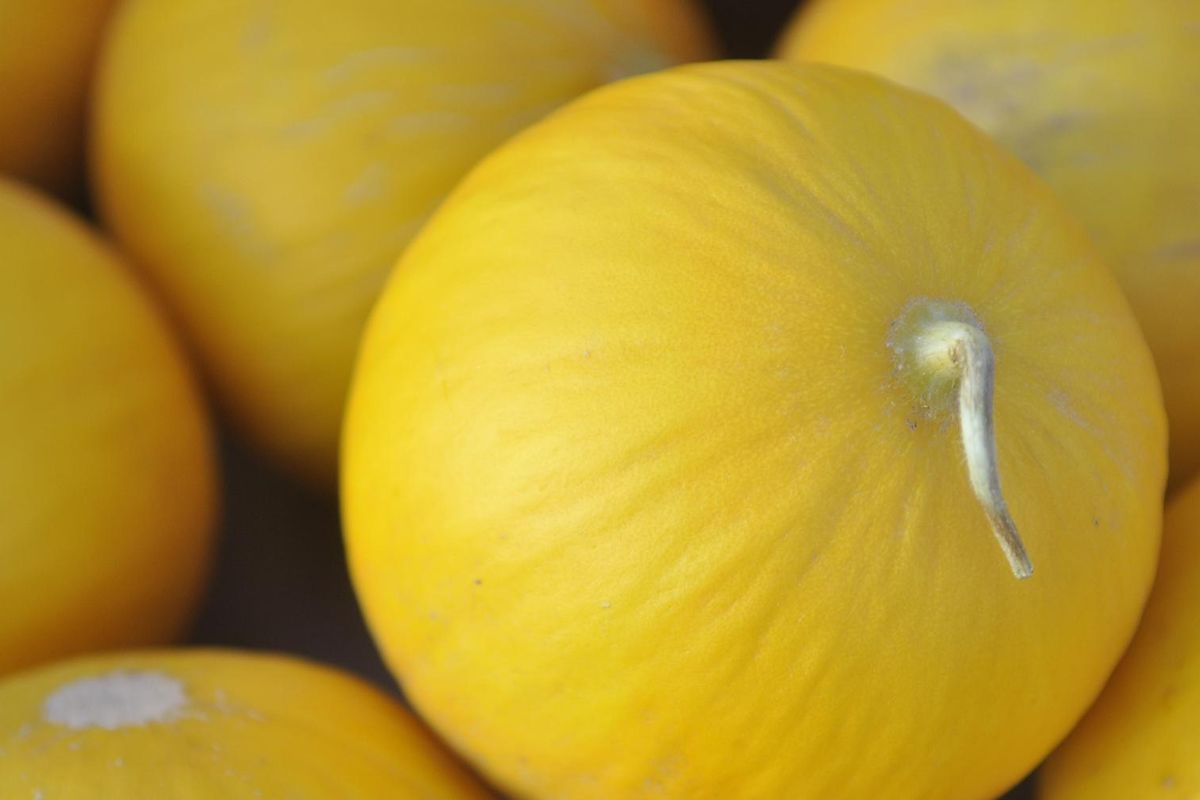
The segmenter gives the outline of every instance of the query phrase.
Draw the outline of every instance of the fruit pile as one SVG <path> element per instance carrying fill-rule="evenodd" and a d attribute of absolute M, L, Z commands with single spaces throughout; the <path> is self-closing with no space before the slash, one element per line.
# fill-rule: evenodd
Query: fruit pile
<path fill-rule="evenodd" d="M 783 800 L 987 800 L 1001 796 L 1091 800 L 1200 797 L 1200 457 L 1200 0 L 816 0 L 762 4 L 646 0 L 0 0 L 0 768 L 0 799 L 779 798 Z M 293 580 L 277 616 L 261 615 L 273 580 L 322 537 L 317 575 L 347 572 L 374 645 L 395 682 L 372 687 L 370 670 L 345 647 L 280 647 L 279 624 L 310 632 L 330 619 L 325 577 Z M 729 47 L 774 7 L 781 21 L 757 59 L 729 60 Z M 295 487 L 261 495 L 230 446 L 252 450 Z M 254 535 L 272 543 L 251 569 L 231 569 L 226 556 Z M 337 505 L 342 525 L 312 532 L 308 515 Z M 356 618 L 332 624 L 354 642 Z"/>

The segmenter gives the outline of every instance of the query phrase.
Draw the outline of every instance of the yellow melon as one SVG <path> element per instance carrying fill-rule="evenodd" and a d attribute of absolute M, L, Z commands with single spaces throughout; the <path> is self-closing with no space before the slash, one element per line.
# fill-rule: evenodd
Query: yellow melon
<path fill-rule="evenodd" d="M 806 5 L 780 47 L 785 58 L 819 61 L 870 70 L 948 101 L 1043 176 L 1087 225 L 1126 291 L 1156 359 L 1170 425 L 1171 484 L 1177 486 L 1200 467 L 1200 260 L 1200 24 L 1200 0 L 846 0 L 816 0 Z"/>
<path fill-rule="evenodd" d="M 184 322 L 233 418 L 258 444 L 311 481 L 332 486 L 344 398 L 362 325 L 388 271 L 411 237 L 458 179 L 497 144 L 557 106 L 601 83 L 709 54 L 706 32 L 688 0 L 518 0 L 341 0 L 334 14 L 324 1 L 128 0 L 117 17 L 103 60 L 97 103 L 96 171 L 102 215 Z"/>
<path fill-rule="evenodd" d="M 0 0 L 0 172 L 61 192 L 72 190 L 81 173 L 85 128 L 85 112 L 95 55 L 100 43 L 101 34 L 116 0 Z"/>
<path fill-rule="evenodd" d="M 0 182 L 0 464 L 0 672 L 87 650 L 163 642 L 176 636 L 190 617 L 207 573 L 216 506 L 215 466 L 208 419 L 188 364 L 165 321 L 126 266 L 108 247 L 70 215 L 18 185 Z"/>
<path fill-rule="evenodd" d="M 148 651 L 100 656 L 56 664 L 0 682 L 0 797 L 54 800 L 247 800 L 258 798 L 313 800 L 481 800 L 491 795 L 396 701 L 347 674 L 290 657 L 216 650 Z"/>
<path fill-rule="evenodd" d="M 1094 698 L 1131 636 L 1155 569 L 1166 462 L 1164 413 L 1150 355 L 1124 297 L 1085 233 L 1034 175 L 943 104 L 860 73 L 777 63 L 734 62 L 678 68 L 597 91 L 511 141 L 462 182 L 406 253 L 373 315 L 355 373 L 344 443 L 343 504 L 353 576 L 375 637 L 418 709 L 489 776 L 519 797 L 983 798 L 1013 784 L 1062 738 Z"/>
<path fill-rule="evenodd" d="M 1193 618 L 1200 606 L 1200 481 L 1194 481 L 1167 506 L 1160 569 L 1137 636 L 1097 703 L 1041 770 L 1040 796 L 1049 800 L 1150 800 L 1193 797 L 1200 793 L 1200 632 Z"/>

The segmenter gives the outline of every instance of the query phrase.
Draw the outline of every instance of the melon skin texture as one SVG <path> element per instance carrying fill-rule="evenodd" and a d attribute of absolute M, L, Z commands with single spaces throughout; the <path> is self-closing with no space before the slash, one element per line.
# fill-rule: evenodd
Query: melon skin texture
<path fill-rule="evenodd" d="M 162 316 L 126 264 L 78 220 L 29 189 L 0 180 L 0 443 L 0 653 L 0 673 L 84 651 L 168 642 L 179 634 L 190 619 L 208 574 L 217 506 L 216 465 L 208 416 L 189 364 Z"/>
<path fill-rule="evenodd" d="M 333 14 L 325 1 L 128 0 L 116 19 L 103 58 L 97 93 L 94 168 L 102 216 L 183 322 L 223 402 L 240 429 L 277 461 L 321 488 L 333 487 L 346 390 L 363 323 L 395 259 L 456 181 L 495 146 L 559 105 L 605 82 L 712 54 L 706 29 L 689 0 L 517 0 L 343 0 Z"/>
<path fill-rule="evenodd" d="M 1056 0 L 992 0 L 815 0 L 804 7 L 780 45 L 782 58 L 823 62 L 868 70 L 946 100 L 1045 178 L 1089 229 L 1128 296 L 1156 360 L 1170 425 L 1170 482 L 1176 489 L 1200 468 L 1200 241 L 1200 35 L 1200 0 Z"/>
<path fill-rule="evenodd" d="M 1200 481 L 1193 481 L 1173 497 L 1166 510 L 1161 561 L 1154 587 L 1134 641 L 1094 707 L 1040 770 L 1039 797 L 1049 800 L 1133 800 L 1194 797 L 1200 790 L 1200 636 L 1195 619 L 1200 603 Z"/>
<path fill-rule="evenodd" d="M 293 657 L 249 652 L 186 649 L 114 654 L 80 659 L 21 674 L 0 684 L 0 794 L 7 798 L 43 797 L 47 800 L 126 800 L 133 797 L 161 800 L 248 800 L 252 798 L 295 798 L 299 800 L 481 800 L 491 796 L 419 722 L 390 697 L 348 674 Z"/>
<path fill-rule="evenodd" d="M 353 580 L 380 649 L 424 716 L 503 789 L 528 797 L 978 798 L 998 794 L 1035 765 L 1084 713 L 1132 634 L 1158 555 L 1166 428 L 1151 359 L 1123 296 L 1083 232 L 1031 173 L 940 103 L 863 74 L 775 63 L 731 62 L 679 68 L 597 91 L 516 138 L 468 176 L 405 255 L 373 315 L 356 370 L 344 440 L 343 510 Z M 1036 568 L 1030 580 L 1014 580 L 966 478 L 956 413 L 917 393 L 897 368 L 896 333 L 914 309 L 941 305 L 971 314 L 995 348 L 995 429 L 1006 496 Z"/>
<path fill-rule="evenodd" d="M 0 0 L 0 173 L 61 193 L 70 193 L 82 175 L 87 95 L 95 59 L 105 24 L 116 4 L 115 0 Z"/>

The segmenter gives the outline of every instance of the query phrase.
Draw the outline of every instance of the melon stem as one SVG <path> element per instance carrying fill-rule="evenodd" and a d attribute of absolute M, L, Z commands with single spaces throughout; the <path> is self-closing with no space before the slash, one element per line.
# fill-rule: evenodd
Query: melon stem
<path fill-rule="evenodd" d="M 979 327 L 959 320 L 943 319 L 928 321 L 915 342 L 914 355 L 923 372 L 950 372 L 957 376 L 957 390 L 961 436 L 970 483 L 1016 579 L 1026 579 L 1033 573 L 1033 567 L 1007 506 L 1001 487 L 997 462 L 993 408 L 995 373 L 994 355 L 988 337 Z"/>

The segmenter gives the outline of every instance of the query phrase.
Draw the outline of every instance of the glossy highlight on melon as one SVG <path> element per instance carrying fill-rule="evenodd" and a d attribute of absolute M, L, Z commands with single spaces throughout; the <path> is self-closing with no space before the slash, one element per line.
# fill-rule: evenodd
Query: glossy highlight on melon
<path fill-rule="evenodd" d="M 805 4 L 779 48 L 783 58 L 830 63 L 871 71 L 947 101 L 1045 178 L 1088 228 L 1128 296 L 1155 357 L 1170 425 L 1170 481 L 1177 488 L 1200 467 L 1200 266 L 1200 18 L 1200 0 L 988 0 L 815 0 Z"/>
<path fill-rule="evenodd" d="M 372 317 L 357 365 L 344 441 L 343 510 L 353 577 L 376 640 L 417 709 L 476 765 L 513 795 L 569 798 L 656 797 L 977 798 L 997 795 L 1027 772 L 1063 737 L 1095 697 L 1131 636 L 1155 569 L 1166 467 L 1164 414 L 1150 356 L 1125 299 L 1083 230 L 1033 174 L 941 103 L 861 73 L 767 62 L 686 66 L 599 90 L 517 137 L 471 172 L 405 254 Z M 963 355 L 983 372 L 978 430 L 960 412 L 969 381 Z M 1003 495 L 984 505 L 995 471 L 977 486 L 965 463 L 994 458 Z M 1018 535 L 1007 559 L 996 541 L 1006 509 Z M 992 426 L 994 451 L 965 443 Z"/>
<path fill-rule="evenodd" d="M 216 468 L 208 416 L 189 365 L 169 326 L 127 264 L 80 221 L 34 192 L 0 179 L 0 567 L 0 673 L 87 650 L 164 643 L 179 635 L 190 619 L 208 573 L 217 506 Z"/>
<path fill-rule="evenodd" d="M 411 238 L 464 172 L 506 138 L 588 89 L 620 78 L 712 55 L 707 30 L 690 0 L 342 0 L 335 5 L 317 1 L 129 0 L 123 4 L 108 39 L 97 88 L 94 170 L 103 218 L 181 319 L 232 418 L 255 443 L 311 483 L 332 486 L 345 394 L 362 326 L 389 270 Z"/>
<path fill-rule="evenodd" d="M 253 798 L 294 798 L 306 800 L 478 800 L 491 796 L 419 722 L 390 697 L 347 674 L 293 657 L 235 651 L 186 649 L 113 654 L 75 660 L 24 673 L 0 683 L 0 791 L 5 798 L 44 798 L 48 800 L 249 800 Z"/>

